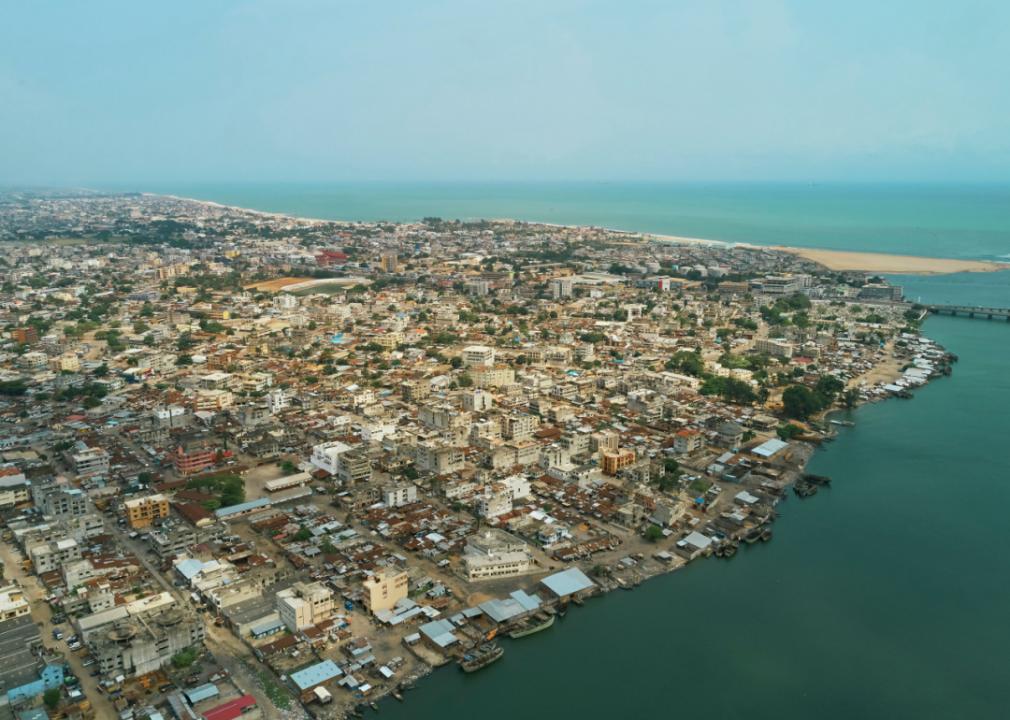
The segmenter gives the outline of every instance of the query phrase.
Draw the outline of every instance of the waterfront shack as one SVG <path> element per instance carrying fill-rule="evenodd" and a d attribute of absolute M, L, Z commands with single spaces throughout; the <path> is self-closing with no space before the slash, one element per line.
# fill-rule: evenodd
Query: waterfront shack
<path fill-rule="evenodd" d="M 547 576 L 539 582 L 547 591 L 551 597 L 555 598 L 560 602 L 566 602 L 595 588 L 595 583 L 591 580 L 577 567 L 572 567 L 563 571 Z"/>

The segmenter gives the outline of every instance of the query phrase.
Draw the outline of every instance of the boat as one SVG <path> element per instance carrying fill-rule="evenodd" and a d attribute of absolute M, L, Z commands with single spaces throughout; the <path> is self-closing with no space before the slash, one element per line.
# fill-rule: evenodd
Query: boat
<path fill-rule="evenodd" d="M 504 655 L 504 650 L 499 645 L 492 643 L 487 643 L 474 648 L 463 656 L 459 663 L 461 669 L 465 672 L 474 672 L 487 666 L 500 659 Z"/>
<path fill-rule="evenodd" d="M 404 701 L 403 695 L 398 691 L 394 690 L 391 694 L 393 698 L 400 702 Z"/>
<path fill-rule="evenodd" d="M 545 617 L 535 617 L 509 633 L 509 638 L 516 639 L 537 633 L 550 627 L 554 624 L 556 617 L 554 614 L 550 614 Z"/>
<path fill-rule="evenodd" d="M 804 474 L 802 477 L 803 481 L 811 485 L 824 486 L 828 486 L 832 483 L 830 477 L 821 475 L 809 474 Z"/>
<path fill-rule="evenodd" d="M 845 420 L 841 420 L 831 419 L 830 423 L 837 426 L 848 427 L 854 427 L 855 423 L 851 421 Z"/>

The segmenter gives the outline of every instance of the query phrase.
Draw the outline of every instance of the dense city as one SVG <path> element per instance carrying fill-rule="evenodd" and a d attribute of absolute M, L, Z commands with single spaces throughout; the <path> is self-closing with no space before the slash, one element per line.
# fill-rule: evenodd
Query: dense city
<path fill-rule="evenodd" d="M 506 221 L 339 222 L 301 219 L 158 195 L 36 191 L 0 193 L 0 558 L 0 719 L 93 718 L 208 720 L 363 716 L 386 702 L 410 702 L 409 691 L 432 669 L 451 664 L 469 673 L 490 666 L 524 636 L 553 627 L 597 594 L 626 589 L 704 557 L 727 559 L 771 538 L 777 505 L 788 496 L 809 498 L 831 482 L 805 472 L 806 461 L 860 403 L 910 395 L 910 390 L 949 370 L 953 357 L 917 332 L 925 309 L 903 300 L 901 288 L 868 273 L 836 272 L 776 249 L 693 242 L 612 230 Z"/>

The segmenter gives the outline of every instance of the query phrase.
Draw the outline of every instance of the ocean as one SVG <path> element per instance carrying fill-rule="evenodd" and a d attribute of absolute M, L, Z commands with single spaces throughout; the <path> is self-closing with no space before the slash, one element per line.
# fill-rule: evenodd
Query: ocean
<path fill-rule="evenodd" d="M 186 196 L 255 209 L 323 219 L 408 221 L 434 216 L 450 219 L 508 218 L 564 224 L 594 225 L 618 229 L 736 242 L 984 260 L 1010 260 L 1010 185 L 784 184 L 573 183 L 487 183 L 161 184 L 118 189 L 141 190 Z"/>
<path fill-rule="evenodd" d="M 703 717 L 709 720 L 808 720 L 963 718 L 996 720 L 1010 716 L 1010 685 L 1006 677 L 1010 644 L 1010 534 L 1006 533 L 1010 483 L 1005 449 L 1010 401 L 1010 323 L 934 316 L 925 323 L 925 333 L 961 357 L 952 374 L 917 391 L 911 401 L 895 400 L 859 408 L 835 441 L 814 455 L 810 471 L 831 476 L 834 484 L 811 499 L 785 501 L 770 544 L 744 547 L 732 561 L 708 559 L 637 588 L 590 600 L 543 633 L 505 644 L 504 659 L 470 676 L 451 666 L 420 682 L 402 704 L 383 700 L 381 714 L 393 720 L 556 718 Z M 464 186 L 369 186 L 150 188 L 264 210 L 325 218 L 406 220 L 422 217 L 514 217 L 737 241 L 961 258 L 1006 259 L 1010 253 L 1010 194 L 1006 188 L 787 186 L 562 185 Z M 1010 272 L 895 278 L 910 298 L 930 302 L 1010 306 Z"/>

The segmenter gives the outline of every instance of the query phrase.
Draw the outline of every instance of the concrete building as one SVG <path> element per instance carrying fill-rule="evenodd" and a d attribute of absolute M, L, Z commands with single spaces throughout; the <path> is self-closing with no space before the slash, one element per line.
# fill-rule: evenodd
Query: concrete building
<path fill-rule="evenodd" d="M 0 587 L 0 622 L 30 614 L 30 610 L 29 603 L 20 586 L 13 584 Z"/>
<path fill-rule="evenodd" d="M 495 357 L 495 349 L 491 347 L 482 345 L 472 345 L 464 348 L 462 352 L 462 358 L 464 366 L 469 367 L 482 366 L 486 367 L 494 365 Z"/>
<path fill-rule="evenodd" d="M 602 462 L 602 473 L 612 476 L 616 476 L 619 471 L 633 464 L 636 458 L 635 452 L 630 449 L 626 448 L 615 451 L 608 451 L 603 453 Z"/>
<path fill-rule="evenodd" d="M 389 507 L 398 507 L 416 502 L 417 498 L 417 487 L 412 483 L 403 483 L 386 487 L 383 491 L 383 502 Z"/>
<path fill-rule="evenodd" d="M 57 540 L 49 540 L 36 544 L 28 546 L 27 552 L 31 560 L 36 574 L 48 572 L 59 569 L 64 565 L 73 561 L 78 560 L 82 557 L 81 547 L 77 541 L 71 538 L 66 538 Z"/>
<path fill-rule="evenodd" d="M 491 528 L 470 537 L 464 550 L 463 560 L 466 577 L 471 581 L 487 580 L 524 574 L 531 571 L 535 566 L 533 555 L 526 543 L 504 531 Z"/>
<path fill-rule="evenodd" d="M 9 508 L 26 502 L 31 499 L 31 483 L 19 469 L 13 466 L 0 467 L 0 508 Z"/>
<path fill-rule="evenodd" d="M 105 450 L 99 447 L 91 447 L 82 441 L 77 441 L 67 456 L 71 466 L 76 474 L 81 477 L 87 477 L 107 474 L 109 470 L 109 455 Z"/>
<path fill-rule="evenodd" d="M 74 621 L 83 640 L 96 660 L 101 674 L 106 677 L 121 675 L 129 677 L 142 675 L 156 671 L 170 663 L 173 656 L 182 651 L 202 644 L 204 637 L 204 623 L 195 613 L 177 605 L 169 593 L 162 594 L 107 609 L 78 619 Z"/>
<path fill-rule="evenodd" d="M 131 528 L 136 529 L 143 529 L 151 526 L 155 521 L 167 517 L 169 513 L 169 503 L 167 497 L 161 494 L 155 494 L 149 496 L 127 500 L 123 503 L 125 516 Z"/>
<path fill-rule="evenodd" d="M 317 582 L 308 583 L 296 582 L 289 588 L 278 592 L 276 596 L 277 609 L 280 619 L 292 633 L 327 620 L 333 616 L 334 606 L 332 591 L 321 583 Z"/>
<path fill-rule="evenodd" d="M 387 569 L 381 569 L 363 581 L 364 596 L 363 601 L 366 609 L 373 614 L 381 610 L 390 610 L 401 600 L 408 596 L 408 576 L 406 572 Z"/>

